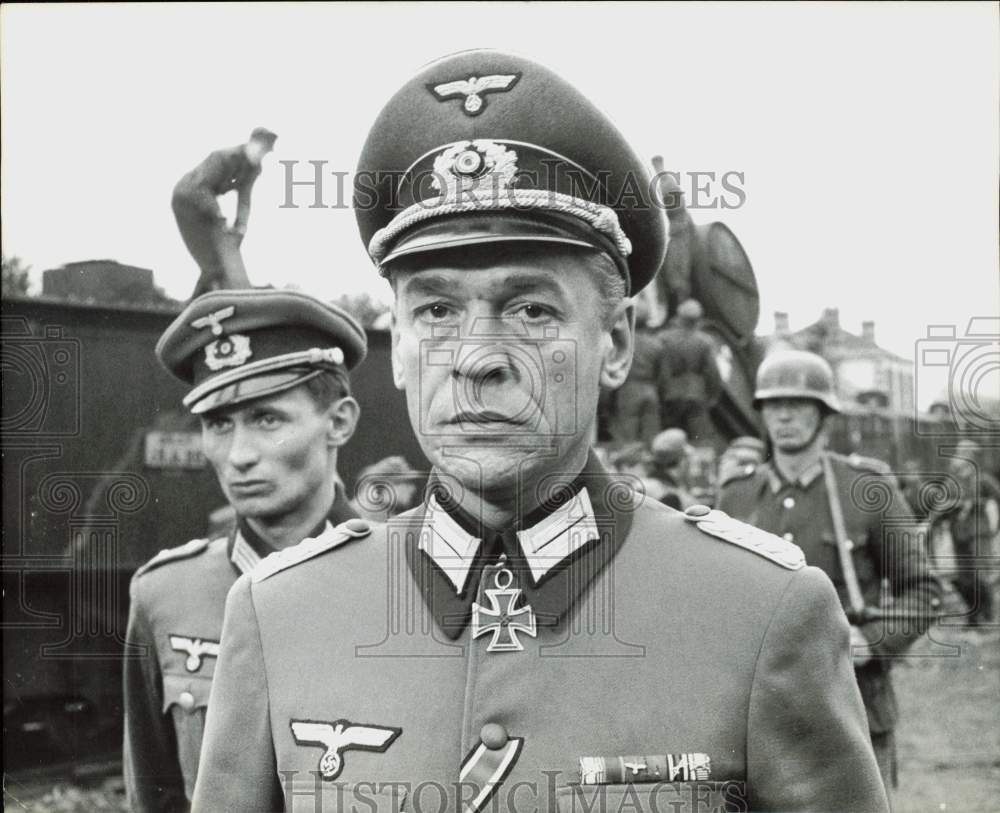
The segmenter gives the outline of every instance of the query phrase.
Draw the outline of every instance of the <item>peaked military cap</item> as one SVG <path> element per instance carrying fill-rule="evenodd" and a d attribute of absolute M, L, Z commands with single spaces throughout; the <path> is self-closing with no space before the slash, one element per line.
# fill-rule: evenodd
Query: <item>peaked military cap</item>
<path fill-rule="evenodd" d="M 318 375 L 323 369 L 347 372 L 363 360 L 367 350 L 366 333 L 350 314 L 304 293 L 284 290 L 217 290 L 194 299 L 163 333 L 156 346 L 156 356 L 169 372 L 194 387 L 183 402 L 195 414 L 288 390 Z"/>
<path fill-rule="evenodd" d="M 477 244 L 517 242 L 582 246 L 606 252 L 615 261 L 634 295 L 654 277 L 665 252 L 664 218 L 647 169 L 609 119 L 573 87 L 546 68 L 521 57 L 491 50 L 473 50 L 447 56 L 426 66 L 390 99 L 371 128 L 355 177 L 354 204 L 362 239 L 371 257 L 384 275 L 393 260 L 418 253 Z"/>

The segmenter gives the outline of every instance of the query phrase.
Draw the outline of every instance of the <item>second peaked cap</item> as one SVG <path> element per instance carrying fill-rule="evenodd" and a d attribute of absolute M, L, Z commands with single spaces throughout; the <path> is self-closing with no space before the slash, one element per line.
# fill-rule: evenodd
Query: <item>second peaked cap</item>
<path fill-rule="evenodd" d="M 469 50 L 429 63 L 388 101 L 371 128 L 355 174 L 354 205 L 363 243 L 383 274 L 395 259 L 413 254 L 484 243 L 523 242 L 575 245 L 604 251 L 617 263 L 633 295 L 650 281 L 662 263 L 666 238 L 663 214 L 648 170 L 610 120 L 575 88 L 548 69 L 522 57 L 491 50 Z"/>
<path fill-rule="evenodd" d="M 193 299 L 164 332 L 154 349 L 159 360 L 169 372 L 192 387 L 183 403 L 196 414 L 285 391 L 310 379 L 323 370 L 350 370 L 362 361 L 368 348 L 364 330 L 348 312 L 302 292 L 270 289 L 217 290 Z"/>

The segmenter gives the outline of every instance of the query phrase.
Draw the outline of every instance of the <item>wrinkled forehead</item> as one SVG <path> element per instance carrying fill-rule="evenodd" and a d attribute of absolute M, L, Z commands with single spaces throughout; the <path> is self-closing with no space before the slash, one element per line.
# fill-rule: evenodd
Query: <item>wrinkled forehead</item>
<path fill-rule="evenodd" d="M 602 261 L 598 253 L 578 251 L 512 251 L 474 252 L 442 251 L 431 255 L 417 256 L 395 263 L 390 275 L 390 281 L 397 298 L 428 294 L 457 295 L 464 293 L 493 298 L 531 293 L 552 295 L 572 300 L 582 296 L 592 296 L 601 292 Z"/>

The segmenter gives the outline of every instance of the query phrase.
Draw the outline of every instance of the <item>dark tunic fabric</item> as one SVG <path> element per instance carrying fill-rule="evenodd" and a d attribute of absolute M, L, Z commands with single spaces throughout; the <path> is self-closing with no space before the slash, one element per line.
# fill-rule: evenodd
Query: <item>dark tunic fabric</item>
<path fill-rule="evenodd" d="M 939 602 L 939 585 L 929 572 L 926 552 L 913 515 L 892 474 L 878 461 L 829 453 L 858 581 L 867 606 L 877 608 L 889 605 L 905 612 L 930 614 Z M 826 483 L 819 464 L 795 483 L 785 480 L 770 463 L 744 469 L 741 475 L 724 484 L 717 504 L 724 512 L 800 545 L 808 563 L 820 568 L 832 580 L 845 607 L 849 606 L 847 589 L 840 563 Z M 873 735 L 893 730 L 899 713 L 889 673 L 894 658 L 902 655 L 925 630 L 927 624 L 914 621 L 899 624 L 876 619 L 861 625 L 862 632 L 871 643 L 872 658 L 856 670 Z"/>

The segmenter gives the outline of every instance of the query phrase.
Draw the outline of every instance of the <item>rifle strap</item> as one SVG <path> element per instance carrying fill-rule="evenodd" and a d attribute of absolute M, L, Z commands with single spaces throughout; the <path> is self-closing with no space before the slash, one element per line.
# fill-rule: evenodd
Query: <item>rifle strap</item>
<path fill-rule="evenodd" d="M 842 507 L 840 502 L 838 486 L 828 454 L 823 451 L 821 459 L 825 483 L 840 563 L 847 591 L 850 608 L 857 619 L 863 618 L 865 606 L 852 555 L 853 543 L 848 539 Z"/>

